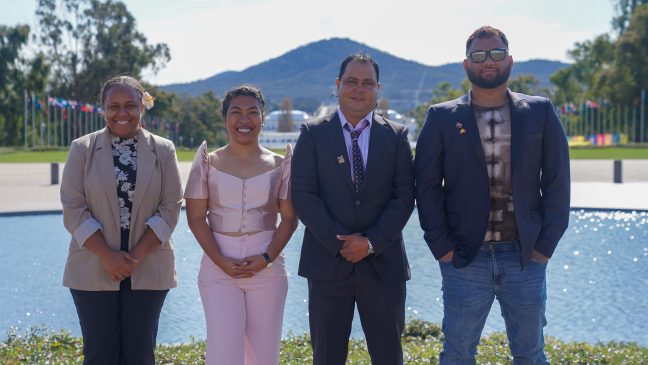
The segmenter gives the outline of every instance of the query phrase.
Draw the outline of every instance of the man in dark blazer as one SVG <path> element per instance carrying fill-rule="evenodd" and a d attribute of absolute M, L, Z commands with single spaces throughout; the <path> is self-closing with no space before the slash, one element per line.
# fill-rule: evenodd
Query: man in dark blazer
<path fill-rule="evenodd" d="M 566 137 L 551 102 L 545 98 L 514 93 L 507 89 L 507 81 L 514 61 L 509 54 L 507 37 L 499 30 L 486 26 L 476 30 L 467 41 L 464 68 L 472 85 L 471 91 L 461 98 L 430 107 L 417 143 L 415 166 L 417 207 L 426 242 L 439 263 L 443 280 L 444 317 L 443 321 L 444 347 L 440 357 L 440 364 L 473 364 L 482 330 L 493 301 L 496 296 L 502 309 L 514 364 L 548 364 L 544 351 L 543 328 L 545 324 L 546 282 L 546 265 L 568 225 L 570 190 L 569 157 Z"/>
<path fill-rule="evenodd" d="M 336 84 L 340 106 L 335 113 L 304 123 L 293 154 L 291 179 L 292 201 L 298 216 L 305 226 L 299 270 L 299 275 L 308 278 L 310 331 L 315 364 L 328 365 L 345 364 L 348 351 L 348 343 L 356 303 L 373 364 L 403 364 L 403 358 L 400 339 L 404 326 L 405 281 L 411 276 L 401 233 L 414 207 L 414 182 L 412 156 L 406 127 L 388 120 L 373 111 L 380 86 L 378 64 L 366 54 L 353 54 L 343 61 Z"/>

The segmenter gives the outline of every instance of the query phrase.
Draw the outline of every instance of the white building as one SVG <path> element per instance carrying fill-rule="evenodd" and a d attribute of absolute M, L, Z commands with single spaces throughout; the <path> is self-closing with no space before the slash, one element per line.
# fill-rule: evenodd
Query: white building
<path fill-rule="evenodd" d="M 313 117 L 302 111 L 296 110 L 292 110 L 294 126 L 292 132 L 277 132 L 277 129 L 281 111 L 274 111 L 268 114 L 264 120 L 264 126 L 259 136 L 259 140 L 261 145 L 267 148 L 274 149 L 283 149 L 288 144 L 295 145 L 299 136 L 300 125 L 304 122 L 312 118 L 328 115 L 336 110 L 337 105 L 321 105 L 315 113 Z M 391 109 L 387 113 L 387 118 L 393 121 L 408 126 L 408 137 L 412 148 L 415 144 L 416 138 L 418 134 L 418 125 L 415 119 L 404 116 L 396 111 Z"/>
<path fill-rule="evenodd" d="M 266 115 L 264 119 L 264 130 L 270 132 L 277 132 L 279 122 L 282 112 L 281 110 L 276 110 Z M 298 110 L 291 110 L 292 117 L 293 121 L 293 132 L 298 132 L 301 124 L 307 120 L 311 117 L 305 112 Z"/>
<path fill-rule="evenodd" d="M 405 116 L 392 109 L 387 110 L 387 119 L 408 126 L 408 138 L 411 144 L 416 141 L 418 134 L 418 125 L 415 119 Z M 337 105 L 331 104 L 327 105 L 322 104 L 317 110 L 314 114 L 315 117 L 319 117 L 327 115 L 333 113 L 337 109 Z M 376 110 L 379 114 L 384 115 L 381 111 Z"/>
<path fill-rule="evenodd" d="M 294 148 L 300 133 L 299 131 L 291 132 L 287 132 L 265 131 L 265 130 L 260 133 L 259 137 L 259 141 L 261 145 L 267 148 L 272 149 L 281 149 L 285 148 L 287 144 L 291 144 Z M 299 125 L 296 127 L 299 128 Z"/>

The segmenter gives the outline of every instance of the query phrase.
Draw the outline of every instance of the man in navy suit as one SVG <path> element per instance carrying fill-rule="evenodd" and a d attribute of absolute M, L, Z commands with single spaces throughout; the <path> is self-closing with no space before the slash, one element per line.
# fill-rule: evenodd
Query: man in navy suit
<path fill-rule="evenodd" d="M 417 207 L 425 240 L 440 265 L 444 306 L 443 332 L 445 337 L 440 364 L 474 364 L 477 346 L 494 297 L 498 299 L 504 319 L 514 364 L 548 364 L 544 351 L 543 329 L 545 325 L 546 281 L 547 264 L 568 225 L 570 192 L 569 153 L 564 131 L 549 99 L 511 92 L 506 85 L 513 63 L 506 36 L 499 30 L 486 26 L 476 30 L 467 40 L 464 68 L 472 85 L 471 91 L 461 98 L 430 107 L 417 143 L 415 169 Z"/>
<path fill-rule="evenodd" d="M 379 68 L 375 60 L 364 54 L 353 54 L 342 62 L 336 84 L 340 106 L 335 113 L 303 123 L 292 159 L 291 189 L 293 206 L 305 228 L 298 274 L 308 279 L 309 301 L 309 320 L 314 365 L 345 365 L 347 356 L 350 332 L 356 304 L 373 364 L 395 365 L 403 363 L 401 336 L 404 326 L 405 283 L 410 273 L 403 240 L 402 231 L 414 208 L 414 179 L 412 155 L 407 136 L 407 128 L 382 117 L 374 111 L 379 87 Z"/>

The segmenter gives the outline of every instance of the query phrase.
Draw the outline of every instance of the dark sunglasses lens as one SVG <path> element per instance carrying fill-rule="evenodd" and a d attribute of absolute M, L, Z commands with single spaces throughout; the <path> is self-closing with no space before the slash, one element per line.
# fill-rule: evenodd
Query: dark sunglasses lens
<path fill-rule="evenodd" d="M 484 62 L 486 58 L 486 52 L 484 51 L 479 51 L 471 53 L 470 57 L 473 62 L 478 63 Z"/>
<path fill-rule="evenodd" d="M 490 55 L 494 62 L 495 61 L 502 61 L 506 56 L 507 52 L 504 50 L 492 50 L 491 52 L 490 50 Z"/>

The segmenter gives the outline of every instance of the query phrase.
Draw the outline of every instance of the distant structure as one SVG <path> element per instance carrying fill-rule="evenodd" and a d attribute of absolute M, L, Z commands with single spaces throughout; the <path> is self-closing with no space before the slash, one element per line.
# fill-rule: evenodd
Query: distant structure
<path fill-rule="evenodd" d="M 280 120 L 282 114 L 282 110 L 276 110 L 266 115 L 264 119 L 264 125 L 262 131 L 259 136 L 259 141 L 262 146 L 272 149 L 283 149 L 288 144 L 295 145 L 299 136 L 299 128 L 303 122 L 311 118 L 311 116 L 304 111 L 296 110 L 291 110 L 293 121 L 293 130 L 289 132 L 278 132 Z"/>
<path fill-rule="evenodd" d="M 269 132 L 277 132 L 279 128 L 279 122 L 282 114 L 282 110 L 276 110 L 266 115 L 264 121 L 264 125 L 263 130 Z M 299 110 L 290 110 L 293 118 L 293 128 L 292 132 L 298 132 L 301 124 L 305 121 L 311 118 L 306 112 Z"/>
<path fill-rule="evenodd" d="M 321 104 L 312 116 L 300 110 L 291 110 L 293 116 L 294 124 L 293 132 L 277 132 L 280 118 L 282 112 L 279 110 L 271 112 L 265 117 L 263 129 L 259 136 L 259 140 L 261 145 L 267 148 L 274 149 L 283 149 L 288 144 L 295 145 L 299 136 L 299 129 L 302 123 L 310 119 L 328 115 L 334 112 L 337 108 L 337 104 Z M 409 131 L 408 137 L 411 145 L 414 146 L 418 133 L 418 125 L 414 118 L 407 117 L 392 109 L 388 109 L 386 117 L 393 121 L 407 126 Z"/>
<path fill-rule="evenodd" d="M 389 109 L 387 114 L 386 118 L 398 123 L 408 126 L 408 138 L 411 144 L 417 140 L 418 134 L 418 124 L 414 118 L 404 116 L 393 109 Z"/>
<path fill-rule="evenodd" d="M 386 118 L 398 123 L 408 126 L 408 138 L 411 144 L 417 140 L 418 134 L 418 124 L 414 118 L 407 117 L 392 109 L 388 109 L 387 113 Z M 335 104 L 322 104 L 315 112 L 313 117 L 319 117 L 331 114 L 339 107 Z"/>

